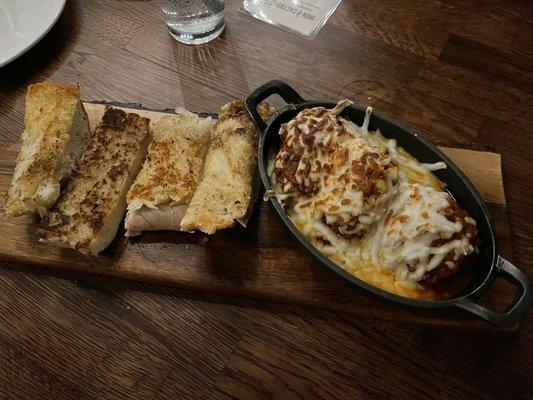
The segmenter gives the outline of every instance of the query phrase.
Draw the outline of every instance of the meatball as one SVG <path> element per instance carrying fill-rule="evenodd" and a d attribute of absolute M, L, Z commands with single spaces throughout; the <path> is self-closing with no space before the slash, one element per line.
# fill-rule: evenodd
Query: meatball
<path fill-rule="evenodd" d="M 388 214 L 380 223 L 371 241 L 373 247 L 372 252 L 375 264 L 394 271 L 398 280 L 421 284 L 423 286 L 430 286 L 456 273 L 469 258 L 478 251 L 479 241 L 474 221 L 465 211 L 460 209 L 456 201 L 447 193 L 425 185 L 404 183 L 400 187 L 399 193 L 390 206 Z"/>
<path fill-rule="evenodd" d="M 450 197 L 449 201 L 450 205 L 442 211 L 448 220 L 453 222 L 457 221 L 461 222 L 462 227 L 461 231 L 455 234 L 449 240 L 441 239 L 435 240 L 432 244 L 433 247 L 442 247 L 447 241 L 467 239 L 475 250 L 471 254 L 460 253 L 455 250 L 450 251 L 438 265 L 433 269 L 426 272 L 422 280 L 418 282 L 425 287 L 431 287 L 458 272 L 460 268 L 467 264 L 479 250 L 479 239 L 477 230 L 474 222 L 467 212 L 461 209 L 454 198 Z"/>
<path fill-rule="evenodd" d="M 323 222 L 329 226 L 336 233 L 346 238 L 359 237 L 366 233 L 377 218 L 376 207 L 384 203 L 392 191 L 398 180 L 398 166 L 396 162 L 389 159 L 388 154 L 370 146 L 354 145 L 358 148 L 350 146 L 353 142 L 342 147 L 349 154 L 348 161 L 334 167 L 337 172 L 329 177 L 325 178 L 323 189 L 318 195 L 317 208 L 323 212 Z M 330 186 L 333 190 L 327 191 Z"/>
<path fill-rule="evenodd" d="M 374 208 L 385 200 L 398 180 L 398 164 L 390 159 L 387 150 L 370 144 L 361 135 L 348 131 L 344 123 L 329 111 L 321 107 L 301 111 L 296 118 L 281 126 L 280 132 L 282 147 L 275 160 L 273 176 L 278 187 L 286 194 L 294 194 L 312 197 L 312 207 L 305 203 L 310 217 L 321 219 L 332 231 L 346 238 L 361 236 L 376 219 Z"/>
<path fill-rule="evenodd" d="M 317 107 L 302 111 L 292 120 L 280 127 L 280 134 L 282 145 L 280 150 L 276 157 L 273 172 L 274 179 L 284 193 L 296 193 L 308 195 L 316 194 L 319 189 L 317 176 L 324 170 L 319 156 L 326 154 L 332 150 L 333 144 L 331 139 L 335 136 L 346 134 L 346 129 L 336 121 L 335 116 L 331 115 L 326 108 Z"/>

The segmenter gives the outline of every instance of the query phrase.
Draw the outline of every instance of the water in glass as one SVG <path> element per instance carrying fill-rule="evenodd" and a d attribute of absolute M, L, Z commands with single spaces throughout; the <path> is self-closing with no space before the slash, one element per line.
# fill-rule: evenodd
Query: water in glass
<path fill-rule="evenodd" d="M 155 0 L 161 7 L 164 19 L 171 34 L 178 41 L 189 44 L 201 44 L 206 43 L 218 37 L 223 31 L 225 24 L 225 9 L 224 0 Z"/>

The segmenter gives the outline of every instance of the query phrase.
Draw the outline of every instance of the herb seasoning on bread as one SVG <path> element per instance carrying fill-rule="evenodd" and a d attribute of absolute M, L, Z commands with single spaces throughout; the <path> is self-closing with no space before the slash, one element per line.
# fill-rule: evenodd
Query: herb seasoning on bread
<path fill-rule="evenodd" d="M 28 213 L 38 213 L 42 214 L 56 202 L 60 194 L 60 184 L 70 176 L 76 161 L 87 146 L 90 134 L 90 129 L 87 115 L 81 102 L 79 88 L 72 86 L 53 83 L 38 83 L 28 86 L 26 101 L 25 128 L 22 134 L 22 143 L 17 158 L 11 185 L 8 190 L 5 208 L 7 215 L 16 215 Z"/>
<path fill-rule="evenodd" d="M 212 234 L 221 229 L 232 227 L 237 222 L 244 226 L 254 199 L 253 186 L 253 179 L 257 164 L 256 151 L 260 134 L 248 117 L 242 101 L 235 101 L 222 106 L 219 112 L 219 119 L 214 127 L 205 163 L 203 177 L 181 222 L 181 228 L 185 231 L 193 231 L 198 230 L 208 234 Z M 272 111 L 268 103 L 262 103 L 258 108 L 262 116 L 266 118 Z"/>
<path fill-rule="evenodd" d="M 56 244 L 63 247 L 73 248 L 84 254 L 96 255 L 108 246 L 115 237 L 126 208 L 126 194 L 142 165 L 150 138 L 149 129 L 149 119 L 113 108 L 107 108 L 101 122 L 92 133 L 89 145 L 76 167 L 73 178 L 62 192 L 57 204 L 42 218 L 38 235 L 39 241 Z"/>
<path fill-rule="evenodd" d="M 165 230 L 180 230 L 180 222 L 200 180 L 202 172 L 208 141 L 214 122 L 211 118 L 201 118 L 197 115 L 186 111 L 181 115 L 171 115 L 160 118 L 153 127 L 153 138 L 148 148 L 148 154 L 141 170 L 130 190 L 127 197 L 128 210 L 125 221 L 126 236 L 133 236 L 138 234 L 142 231 Z"/>

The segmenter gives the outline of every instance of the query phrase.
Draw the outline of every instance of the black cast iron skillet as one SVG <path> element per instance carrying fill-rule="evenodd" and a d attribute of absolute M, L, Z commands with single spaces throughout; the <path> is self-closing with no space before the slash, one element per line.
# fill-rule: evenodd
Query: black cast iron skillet
<path fill-rule="evenodd" d="M 319 251 L 298 231 L 275 198 L 269 199 L 286 226 L 299 243 L 307 249 L 317 261 L 353 285 L 363 288 L 382 298 L 409 306 L 432 308 L 458 307 L 487 321 L 498 327 L 508 327 L 518 322 L 531 303 L 531 288 L 526 277 L 519 269 L 499 255 L 494 228 L 488 211 L 479 194 L 472 184 L 451 160 L 421 135 L 410 131 L 400 124 L 374 112 L 370 120 L 369 130 L 379 129 L 385 137 L 396 139 L 399 144 L 420 161 L 426 163 L 444 161 L 447 165 L 447 169 L 435 171 L 435 175 L 446 184 L 448 189 L 461 205 L 476 221 L 481 243 L 480 252 L 472 266 L 475 276 L 465 290 L 459 295 L 451 299 L 430 301 L 411 299 L 390 293 L 367 283 L 350 274 L 335 264 Z M 284 82 L 273 80 L 258 88 L 249 95 L 245 102 L 248 113 L 262 134 L 258 151 L 258 160 L 260 176 L 266 189 L 271 189 L 271 184 L 267 172 L 269 149 L 279 150 L 279 129 L 281 124 L 287 122 L 305 108 L 321 106 L 331 109 L 337 102 L 325 101 L 305 101 L 297 92 Z M 497 276 L 501 276 L 516 286 L 518 292 L 512 304 L 502 313 L 497 313 L 473 302 L 487 291 Z M 257 110 L 258 104 L 273 94 L 281 96 L 288 105 L 277 110 L 265 124 Z M 365 109 L 357 106 L 350 106 L 343 111 L 342 116 L 361 126 L 365 115 Z"/>

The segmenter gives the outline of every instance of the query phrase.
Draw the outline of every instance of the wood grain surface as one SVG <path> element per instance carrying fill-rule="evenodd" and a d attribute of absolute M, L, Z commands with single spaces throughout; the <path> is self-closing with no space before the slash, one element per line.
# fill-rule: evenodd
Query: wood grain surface
<path fill-rule="evenodd" d="M 86 257 L 73 250 L 57 248 L 36 242 L 36 222 L 32 215 L 13 218 L 0 215 L 0 236 L 5 237 L 0 243 L 0 259 L 27 263 L 39 266 L 65 269 L 163 284 L 210 293 L 244 296 L 257 300 L 274 301 L 331 310 L 347 315 L 396 321 L 443 328 L 476 331 L 494 331 L 492 326 L 457 309 L 430 311 L 397 306 L 349 286 L 336 276 L 314 262 L 310 256 L 294 242 L 268 203 L 258 201 L 247 228 L 238 227 L 220 232 L 213 236 L 175 232 L 147 232 L 136 238 L 125 239 L 122 226 L 114 242 L 99 257 Z M 494 216 L 501 246 L 506 258 L 511 259 L 509 227 L 506 211 L 499 155 L 494 153 L 442 147 L 443 151 L 464 167 L 464 171 L 484 196 Z M 0 193 L 6 192 L 10 182 L 18 146 L 14 145 L 4 151 L 0 158 Z M 494 307 L 510 304 L 514 297 L 513 287 L 497 285 L 485 295 L 485 304 Z M 101 121 L 105 108 L 104 104 L 84 103 L 92 128 Z M 155 122 L 165 114 L 160 112 L 120 107 L 127 112 L 134 112 Z"/>
<path fill-rule="evenodd" d="M 533 250 L 531 133 L 533 129 L 533 8 L 528 0 L 454 0 L 344 1 L 314 41 L 275 29 L 238 12 L 239 1 L 227 0 L 227 28 L 222 38 L 201 48 L 179 45 L 170 38 L 154 2 L 138 0 L 69 0 L 56 26 L 29 52 L 0 70 L 0 145 L 4 152 L 16 145 L 23 127 L 24 95 L 27 84 L 44 80 L 80 83 L 84 99 L 138 102 L 154 109 L 179 106 L 195 111 L 216 110 L 223 102 L 244 97 L 256 86 L 273 78 L 281 78 L 300 89 L 304 98 L 351 98 L 360 105 L 369 105 L 423 133 L 440 145 L 500 153 L 514 261 L 533 279 Z M 392 398 L 419 399 L 528 399 L 532 397 L 533 319 L 529 310 L 515 336 L 500 336 L 468 332 L 452 332 L 405 323 L 353 317 L 344 314 L 215 295 L 76 272 L 53 271 L 19 263 L 1 262 L 0 275 L 0 399 L 369 399 Z M 236 230 L 232 240 L 242 240 Z"/>

